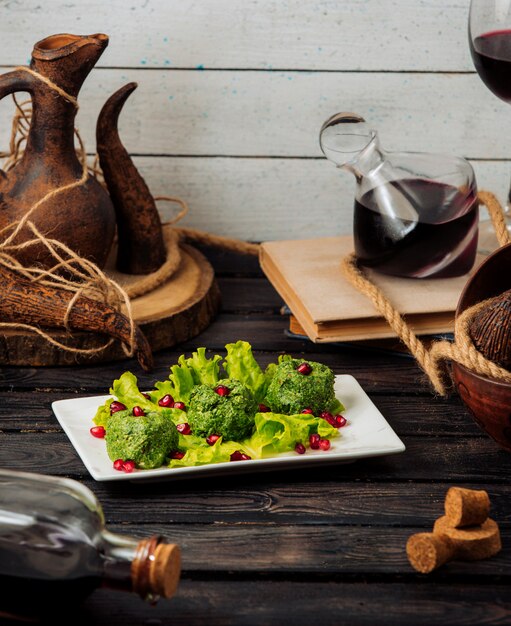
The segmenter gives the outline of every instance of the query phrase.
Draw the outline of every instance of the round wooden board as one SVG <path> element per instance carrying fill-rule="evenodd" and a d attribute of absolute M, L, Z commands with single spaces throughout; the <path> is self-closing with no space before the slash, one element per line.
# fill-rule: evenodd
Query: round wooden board
<path fill-rule="evenodd" d="M 214 277 L 214 271 L 204 256 L 192 247 L 187 245 L 181 245 L 182 259 L 179 268 L 169 281 L 157 289 L 132 301 L 132 309 L 135 320 L 144 332 L 151 346 L 153 351 L 174 346 L 195 336 L 204 330 L 211 322 L 219 307 L 220 301 L 220 293 Z M 127 358 L 119 342 L 115 341 L 103 351 L 90 355 L 82 355 L 63 350 L 51 344 L 38 335 L 21 330 L 0 330 L 0 364 L 9 365 L 44 366 L 58 365 L 67 366 L 75 364 L 94 363 Z M 105 336 L 93 333 L 79 332 L 70 335 L 64 331 L 50 331 L 51 336 L 62 343 L 77 348 L 86 349 L 99 347 L 105 343 Z M 125 277 L 125 281 L 133 282 L 137 278 Z M 116 274 L 115 279 L 124 282 L 121 276 Z"/>

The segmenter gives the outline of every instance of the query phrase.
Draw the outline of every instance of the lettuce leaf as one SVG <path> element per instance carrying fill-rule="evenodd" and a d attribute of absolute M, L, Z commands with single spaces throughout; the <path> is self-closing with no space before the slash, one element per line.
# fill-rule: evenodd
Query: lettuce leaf
<path fill-rule="evenodd" d="M 247 443 L 256 453 L 259 458 L 278 453 L 294 450 L 296 443 L 301 443 L 308 447 L 309 443 L 309 436 L 314 433 L 318 433 L 323 438 L 331 439 L 339 435 L 338 430 L 331 426 L 323 419 L 303 414 L 291 415 L 285 415 L 268 412 L 266 413 L 258 413 L 255 418 L 256 426 L 256 431 Z"/>
<path fill-rule="evenodd" d="M 135 406 L 139 406 L 146 411 L 162 410 L 157 404 L 157 399 L 150 394 L 151 399 L 147 399 L 138 388 L 138 382 L 135 375 L 128 371 L 123 373 L 119 379 L 114 380 L 110 392 L 118 401 L 122 403 L 129 409 Z M 97 425 L 107 426 L 107 422 L 110 415 L 110 404 L 114 401 L 111 397 L 102 405 L 98 409 L 92 421 Z"/>
<path fill-rule="evenodd" d="M 269 377 L 263 372 L 253 355 L 251 346 L 248 342 L 242 341 L 226 345 L 227 355 L 225 358 L 224 367 L 229 377 L 241 381 L 252 393 L 257 403 L 259 403 L 263 401 L 269 381 Z"/>
<path fill-rule="evenodd" d="M 191 357 L 186 360 L 188 366 L 191 370 L 196 384 L 205 384 L 211 386 L 215 386 L 218 382 L 219 378 L 219 363 L 223 358 L 219 355 L 214 355 L 210 360 L 205 356 L 206 348 L 200 346 L 195 353 L 194 351 Z"/>
<path fill-rule="evenodd" d="M 110 416 L 110 405 L 113 401 L 113 398 L 109 398 L 105 403 L 98 408 L 94 417 L 93 422 L 98 426 L 102 426 L 106 428 L 108 419 Z"/>
<path fill-rule="evenodd" d="M 149 393 L 152 402 L 157 403 L 162 397 L 166 395 L 170 395 L 176 400 L 180 400 L 176 396 L 176 390 L 174 386 L 171 381 L 167 379 L 167 380 L 156 382 L 154 385 L 155 389 Z"/>
<path fill-rule="evenodd" d="M 317 428 L 316 432 L 319 434 L 322 439 L 331 439 L 335 437 L 339 436 L 339 431 L 334 427 L 330 425 L 327 421 L 323 419 L 318 420 Z"/>
<path fill-rule="evenodd" d="M 229 462 L 231 454 L 238 450 L 250 455 L 250 451 L 241 443 L 233 441 L 223 442 L 221 437 L 212 447 L 207 444 L 196 446 L 190 445 L 186 450 L 185 456 L 181 459 L 172 459 L 169 464 L 170 468 L 179 467 L 195 466 L 214 463 Z M 187 436 L 186 439 L 190 439 L 191 436 Z M 203 438 L 202 442 L 206 441 Z"/>
<path fill-rule="evenodd" d="M 145 397 L 139 389 L 137 379 L 135 375 L 128 371 L 123 373 L 119 379 L 114 380 L 110 393 L 119 401 L 123 403 L 127 408 L 131 408 L 134 406 L 139 406 L 145 410 L 150 410 L 152 411 L 159 408 L 155 403 Z"/>
<path fill-rule="evenodd" d="M 266 394 L 268 388 L 275 374 L 277 368 L 277 364 L 275 363 L 270 363 L 266 368 L 264 373 L 265 379 L 265 386 L 263 398 Z"/>
<path fill-rule="evenodd" d="M 185 404 L 189 401 L 191 392 L 195 386 L 199 384 L 216 385 L 219 379 L 219 363 L 223 358 L 219 355 L 215 355 L 210 359 L 206 357 L 206 349 L 202 347 L 193 352 L 191 357 L 187 358 L 184 354 L 179 357 L 178 364 L 171 366 L 170 371 L 169 380 L 156 383 L 155 386 L 160 393 L 159 398 L 168 393 L 173 396 L 174 400 L 184 402 Z"/>
<path fill-rule="evenodd" d="M 189 400 L 191 392 L 195 384 L 193 370 L 189 367 L 185 355 L 181 355 L 178 360 L 178 364 L 171 366 L 171 372 L 169 376 L 173 391 L 171 393 L 175 400 L 187 403 Z"/>
<path fill-rule="evenodd" d="M 306 444 L 308 439 L 311 423 L 310 419 L 294 416 L 287 416 L 268 412 L 266 413 L 258 413 L 255 418 L 256 427 L 256 431 L 251 439 L 252 446 L 257 452 L 258 457 L 263 457 L 263 455 L 282 452 L 292 450 L 296 443 L 300 442 Z"/>
<path fill-rule="evenodd" d="M 182 459 L 174 459 L 170 461 L 169 467 L 181 467 L 194 466 L 212 463 L 229 462 L 231 454 L 237 450 L 249 455 L 253 459 L 259 459 L 279 453 L 292 451 L 297 443 L 302 443 L 309 448 L 309 436 L 314 433 L 318 433 L 321 437 L 331 439 L 339 435 L 338 430 L 329 425 L 324 419 L 302 414 L 290 416 L 268 412 L 255 414 L 255 430 L 252 436 L 240 442 L 218 440 L 214 446 L 209 446 L 204 439 L 191 435 L 184 436 L 180 435 L 178 448 L 186 454 Z"/>

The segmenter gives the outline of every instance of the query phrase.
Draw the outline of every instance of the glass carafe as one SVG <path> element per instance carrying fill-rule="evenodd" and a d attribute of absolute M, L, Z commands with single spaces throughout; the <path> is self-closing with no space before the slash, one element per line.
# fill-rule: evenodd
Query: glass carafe
<path fill-rule="evenodd" d="M 339 167 L 352 172 L 356 179 L 354 214 L 354 240 L 355 252 L 361 264 L 386 274 L 416 278 L 451 277 L 465 274 L 471 269 L 476 255 L 478 231 L 478 209 L 476 184 L 473 169 L 465 159 L 445 155 L 404 152 L 387 153 L 380 146 L 377 133 L 360 116 L 350 113 L 338 113 L 324 122 L 320 134 L 320 145 L 325 156 Z"/>

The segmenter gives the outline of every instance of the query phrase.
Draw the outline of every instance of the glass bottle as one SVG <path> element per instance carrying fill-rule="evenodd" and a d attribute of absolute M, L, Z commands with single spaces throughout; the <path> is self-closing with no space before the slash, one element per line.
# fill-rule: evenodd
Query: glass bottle
<path fill-rule="evenodd" d="M 356 178 L 354 214 L 354 239 L 355 251 L 360 263 L 386 274 L 415 278 L 448 277 L 462 275 L 470 270 L 475 260 L 478 234 L 478 213 L 477 192 L 474 173 L 469 163 L 465 159 L 444 155 L 405 152 L 387 153 L 381 148 L 376 130 L 370 128 L 360 116 L 350 113 L 338 113 L 324 122 L 320 134 L 320 145 L 325 156 L 339 167 L 350 171 Z"/>
<path fill-rule="evenodd" d="M 114 534 L 106 530 L 101 506 L 91 491 L 76 481 L 0 469 L 0 617 L 27 619 L 56 613 L 67 606 L 74 606 L 99 586 L 136 593 L 146 600 L 154 602 L 160 597 L 169 598 L 175 593 L 180 574 L 180 552 L 178 546 L 168 543 L 161 537 L 152 537 L 140 540 L 132 537 Z"/>

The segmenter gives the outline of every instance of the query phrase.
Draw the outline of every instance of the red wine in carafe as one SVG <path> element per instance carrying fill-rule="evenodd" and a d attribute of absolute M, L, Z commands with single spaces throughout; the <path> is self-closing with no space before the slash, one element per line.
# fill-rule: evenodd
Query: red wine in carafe
<path fill-rule="evenodd" d="M 354 222 L 355 251 L 361 263 L 384 273 L 412 277 L 448 277 L 462 275 L 471 269 L 476 256 L 478 225 L 478 208 L 474 189 L 462 191 L 450 185 L 418 178 L 388 182 L 365 193 L 360 199 L 355 201 Z"/>
<path fill-rule="evenodd" d="M 511 102 L 511 30 L 500 30 L 484 34 L 470 41 L 470 48 L 474 64 L 479 75 L 490 90 L 496 95 L 507 102 Z"/>

